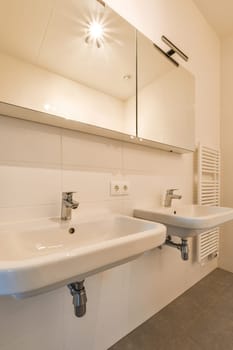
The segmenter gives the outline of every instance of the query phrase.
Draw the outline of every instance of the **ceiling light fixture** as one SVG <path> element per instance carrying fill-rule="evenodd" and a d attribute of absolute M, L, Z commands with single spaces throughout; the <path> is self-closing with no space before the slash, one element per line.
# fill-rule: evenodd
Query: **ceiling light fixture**
<path fill-rule="evenodd" d="M 87 44 L 92 43 L 93 43 L 99 48 L 102 46 L 104 37 L 104 27 L 101 23 L 96 21 L 92 21 L 88 26 L 87 33 L 87 37 L 86 35 L 85 41 Z"/>
<path fill-rule="evenodd" d="M 103 26 L 102 24 L 97 22 L 98 21 L 93 21 L 90 25 L 89 30 L 90 36 L 94 38 L 95 39 L 101 39 L 103 36 L 104 31 Z"/>

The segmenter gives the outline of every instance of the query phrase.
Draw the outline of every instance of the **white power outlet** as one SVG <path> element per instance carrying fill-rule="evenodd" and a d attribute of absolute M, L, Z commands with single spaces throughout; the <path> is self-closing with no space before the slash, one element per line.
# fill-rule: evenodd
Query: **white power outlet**
<path fill-rule="evenodd" d="M 118 181 L 111 181 L 110 184 L 110 195 L 113 196 L 120 196 L 121 194 L 121 189 L 120 182 Z"/>
<path fill-rule="evenodd" d="M 129 195 L 129 183 L 128 181 L 118 180 L 114 180 L 110 182 L 110 195 L 113 196 L 120 196 Z"/>
<path fill-rule="evenodd" d="M 122 181 L 120 186 L 121 188 L 121 195 L 129 195 L 130 191 L 129 181 Z"/>

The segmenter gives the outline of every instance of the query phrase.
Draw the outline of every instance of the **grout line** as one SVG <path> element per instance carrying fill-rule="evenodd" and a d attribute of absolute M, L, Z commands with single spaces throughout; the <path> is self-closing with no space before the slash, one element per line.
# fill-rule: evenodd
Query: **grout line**
<path fill-rule="evenodd" d="M 44 162 L 26 161 L 8 160 L 5 161 L 1 160 L 0 162 L 0 166 L 13 167 L 19 167 L 17 166 L 24 167 L 38 168 L 45 169 L 43 168 L 54 169 L 60 169 L 60 162 L 56 163 Z"/>
<path fill-rule="evenodd" d="M 125 157 L 124 153 L 125 147 L 124 148 L 124 144 L 125 143 L 121 142 L 121 173 L 123 174 L 125 170 L 124 167 L 125 169 L 124 162 Z"/>
<path fill-rule="evenodd" d="M 26 208 L 37 207 L 52 206 L 57 205 L 57 200 L 56 202 L 54 201 L 55 202 L 36 203 L 22 204 L 18 204 L 17 206 L 17 204 L 13 206 L 12 205 L 10 206 L 7 205 L 5 206 L 0 205 L 0 209 L 3 208 Z"/>

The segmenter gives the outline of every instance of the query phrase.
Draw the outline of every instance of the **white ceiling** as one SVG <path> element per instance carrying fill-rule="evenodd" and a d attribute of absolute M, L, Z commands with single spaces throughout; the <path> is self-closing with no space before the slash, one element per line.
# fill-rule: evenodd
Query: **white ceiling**
<path fill-rule="evenodd" d="M 214 29 L 219 36 L 223 37 L 229 35 L 233 33 L 233 0 L 193 0 L 196 5 L 201 12 L 209 23 Z"/>

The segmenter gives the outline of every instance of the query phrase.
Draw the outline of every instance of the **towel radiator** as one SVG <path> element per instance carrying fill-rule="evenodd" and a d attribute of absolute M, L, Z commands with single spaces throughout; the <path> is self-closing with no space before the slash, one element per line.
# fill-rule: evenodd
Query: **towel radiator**
<path fill-rule="evenodd" d="M 201 145 L 199 145 L 197 151 L 197 203 L 201 205 L 215 206 L 219 206 L 220 202 L 220 151 Z M 218 256 L 219 250 L 219 228 L 215 228 L 205 232 L 201 234 L 197 237 L 197 258 L 199 263 L 204 264 L 207 260 Z"/>

